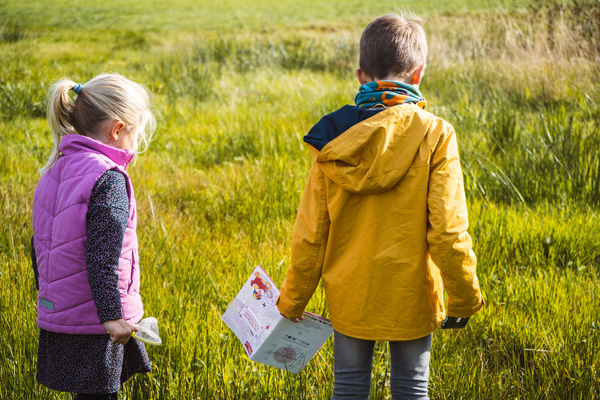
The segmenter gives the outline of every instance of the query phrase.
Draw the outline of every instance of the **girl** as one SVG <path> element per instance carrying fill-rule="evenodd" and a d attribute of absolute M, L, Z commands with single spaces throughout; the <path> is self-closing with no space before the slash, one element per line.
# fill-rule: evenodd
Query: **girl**
<path fill-rule="evenodd" d="M 38 292 L 37 323 L 40 329 L 37 378 L 38 382 L 54 390 L 78 393 L 74 399 L 116 399 L 120 385 L 135 373 L 151 371 L 151 366 L 143 343 L 129 339 L 136 329 L 133 325 L 143 317 L 143 307 L 139 291 L 140 280 L 136 231 L 136 206 L 133 189 L 125 169 L 135 157 L 139 143 L 146 147 L 155 128 L 155 119 L 149 108 L 149 95 L 142 86 L 119 75 L 103 74 L 82 85 L 66 79 L 55 82 L 48 95 L 48 119 L 54 139 L 52 153 L 47 163 L 40 171 L 42 175 L 35 192 L 33 206 L 32 260 Z M 68 96 L 71 89 L 75 92 L 75 102 Z"/>

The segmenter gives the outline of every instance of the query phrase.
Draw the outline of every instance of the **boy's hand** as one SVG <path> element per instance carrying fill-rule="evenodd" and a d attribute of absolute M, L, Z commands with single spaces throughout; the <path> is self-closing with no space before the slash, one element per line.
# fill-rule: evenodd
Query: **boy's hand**
<path fill-rule="evenodd" d="M 295 323 L 297 323 L 304 319 L 304 317 L 302 316 L 299 318 L 290 318 L 283 314 L 283 313 L 279 313 L 282 314 L 280 315 L 287 319 Z"/>
<path fill-rule="evenodd" d="M 458 317 L 447 317 L 443 323 L 442 325 L 442 329 L 460 329 L 464 328 L 467 324 L 470 318 L 471 317 L 456 318 Z"/>
<path fill-rule="evenodd" d="M 129 340 L 133 333 L 138 331 L 138 329 L 124 320 L 125 319 L 119 319 L 117 320 L 110 320 L 103 323 L 103 324 L 107 331 L 110 335 L 110 339 L 117 344 L 126 344 Z"/>

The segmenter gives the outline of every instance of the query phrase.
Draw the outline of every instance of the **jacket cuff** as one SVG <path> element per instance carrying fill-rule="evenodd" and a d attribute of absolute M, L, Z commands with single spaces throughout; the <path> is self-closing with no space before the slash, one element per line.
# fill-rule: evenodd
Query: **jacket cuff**
<path fill-rule="evenodd" d="M 483 308 L 485 304 L 483 297 L 481 297 L 479 303 L 471 307 L 463 307 L 465 306 L 456 307 L 451 304 L 452 303 L 448 304 L 447 314 L 446 315 L 450 317 L 463 318 L 469 317 L 475 314 Z"/>
<path fill-rule="evenodd" d="M 305 307 L 295 305 L 293 301 L 283 293 L 280 293 L 276 303 L 278 309 L 281 314 L 288 318 L 301 318 Z"/>

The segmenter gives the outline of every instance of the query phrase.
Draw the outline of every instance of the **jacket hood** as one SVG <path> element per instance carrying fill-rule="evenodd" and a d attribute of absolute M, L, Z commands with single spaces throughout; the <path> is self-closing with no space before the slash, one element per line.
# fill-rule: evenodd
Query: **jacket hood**
<path fill-rule="evenodd" d="M 433 120 L 433 115 L 414 105 L 400 105 L 387 108 L 357 123 L 336 135 L 330 132 L 329 137 L 336 136 L 322 147 L 319 152 L 314 151 L 313 156 L 324 174 L 344 189 L 352 193 L 371 194 L 384 192 L 395 186 L 404 176 L 409 169 Z M 310 144 L 310 132 L 304 140 Z M 327 117 L 335 119 L 334 112 Z M 357 109 L 358 107 L 347 106 Z"/>

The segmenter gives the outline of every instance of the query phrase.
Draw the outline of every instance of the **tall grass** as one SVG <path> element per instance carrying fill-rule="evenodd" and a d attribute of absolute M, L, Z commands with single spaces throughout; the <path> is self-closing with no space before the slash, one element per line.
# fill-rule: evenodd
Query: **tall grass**
<path fill-rule="evenodd" d="M 224 19 L 220 11 L 232 5 L 228 1 L 209 10 L 183 0 L 167 9 L 157 3 L 123 5 L 123 15 L 132 19 L 126 28 L 105 29 L 107 4 L 91 6 L 79 4 L 78 13 L 63 5 L 39 8 L 10 1 L 0 4 L 0 210 L 0 399 L 70 399 L 35 383 L 36 350 L 35 291 L 29 257 L 31 197 L 52 142 L 43 117 L 43 98 L 50 82 L 66 75 L 83 82 L 100 72 L 118 72 L 142 82 L 152 90 L 160 117 L 155 141 L 130 170 L 138 201 L 143 296 L 147 314 L 158 317 L 164 345 L 149 349 L 154 371 L 124 384 L 121 399 L 327 399 L 333 387 L 333 346 L 330 340 L 298 377 L 248 360 L 239 342 L 219 318 L 254 266 L 260 264 L 280 283 L 289 264 L 289 241 L 298 204 L 311 161 L 301 138 L 321 116 L 351 102 L 358 85 L 353 79 L 360 31 L 374 15 L 395 10 L 396 4 L 383 2 L 367 12 L 358 2 L 314 3 L 310 11 L 290 3 L 260 2 L 253 11 L 240 4 L 235 18 L 216 31 Z M 463 331 L 434 333 L 430 386 L 431 399 L 592 399 L 598 397 L 599 321 L 597 314 L 600 258 L 598 122 L 599 118 L 598 51 L 599 3 L 449 2 L 436 10 L 434 1 L 414 5 L 424 11 L 431 55 L 422 88 L 431 111 L 452 123 L 458 132 L 480 280 L 488 304 Z M 372 399 L 389 399 L 386 345 L 376 347 Z M 308 309 L 327 315 L 324 291 L 319 287 Z M 189 14 L 190 18 L 174 24 L 175 17 Z M 89 12 L 96 11 L 96 17 L 84 23 Z M 61 22 L 69 16 L 72 26 Z"/>

